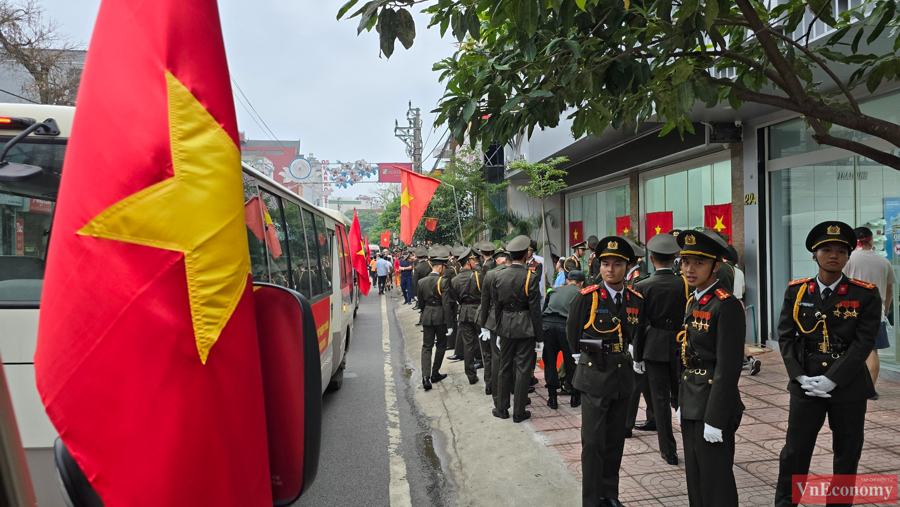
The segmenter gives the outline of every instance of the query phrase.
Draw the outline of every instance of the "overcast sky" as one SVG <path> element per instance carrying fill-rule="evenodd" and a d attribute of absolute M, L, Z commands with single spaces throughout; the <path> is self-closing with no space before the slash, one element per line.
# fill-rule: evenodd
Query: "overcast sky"
<path fill-rule="evenodd" d="M 374 31 L 356 36 L 357 18 L 339 22 L 334 18 L 344 0 L 218 0 L 230 71 L 265 123 L 282 140 L 302 140 L 302 153 L 331 161 L 365 160 L 372 163 L 409 161 L 403 143 L 394 137 L 394 119 L 405 125 L 409 100 L 422 111 L 426 157 L 446 131 L 445 125 L 432 133 L 433 110 L 444 91 L 431 65 L 454 51 L 451 38 L 440 39 L 437 29 L 425 29 L 429 17 L 416 13 L 417 37 L 412 48 L 406 51 L 398 42 L 391 60 L 378 57 L 378 34 Z M 47 14 L 61 23 L 62 29 L 76 42 L 89 43 L 100 0 L 41 0 Z M 239 126 L 251 139 L 269 139 L 240 104 L 235 103 Z M 337 191 L 335 195 L 353 197 L 371 192 L 373 185 L 363 184 Z M 431 160 L 424 164 L 430 170 Z"/>

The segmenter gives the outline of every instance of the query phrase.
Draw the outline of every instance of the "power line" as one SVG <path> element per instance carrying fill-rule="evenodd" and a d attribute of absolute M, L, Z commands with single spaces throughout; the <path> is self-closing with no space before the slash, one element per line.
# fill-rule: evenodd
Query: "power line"
<path fill-rule="evenodd" d="M 437 147 L 444 140 L 444 136 L 446 136 L 450 131 L 449 126 L 445 131 L 441 136 L 441 137 L 434 146 L 430 152 L 428 152 L 428 156 L 422 161 L 423 165 L 429 158 L 431 158 L 434 151 Z"/>
<path fill-rule="evenodd" d="M 1 89 L 0 88 L 0 92 L 2 92 L 18 98 L 34 104 L 40 104 L 40 103 L 27 98 L 8 91 Z"/>
<path fill-rule="evenodd" d="M 272 136 L 271 139 L 276 142 L 284 148 L 286 148 L 277 138 L 274 132 L 270 129 L 261 116 L 255 109 L 252 104 L 252 103 L 240 87 L 233 75 L 229 73 L 231 79 L 238 91 L 258 118 L 259 118 L 259 122 L 256 122 L 258 126 L 260 121 Z"/>

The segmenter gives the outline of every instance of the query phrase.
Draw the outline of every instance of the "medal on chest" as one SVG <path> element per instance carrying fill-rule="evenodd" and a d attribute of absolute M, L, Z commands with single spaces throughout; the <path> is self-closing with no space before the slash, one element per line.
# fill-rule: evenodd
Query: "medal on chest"
<path fill-rule="evenodd" d="M 711 317 L 711 313 L 706 311 L 694 310 L 693 313 L 693 320 L 690 325 L 695 329 L 699 330 L 708 331 L 709 325 L 709 321 Z"/>
<path fill-rule="evenodd" d="M 837 317 L 842 317 L 845 319 L 851 318 L 855 318 L 859 315 L 856 309 L 859 307 L 859 301 L 851 301 L 847 300 L 838 302 L 835 309 L 833 313 Z"/>
<path fill-rule="evenodd" d="M 628 323 L 633 324 L 637 324 L 639 319 L 638 316 L 639 309 L 637 308 L 626 307 L 627 319 Z"/>

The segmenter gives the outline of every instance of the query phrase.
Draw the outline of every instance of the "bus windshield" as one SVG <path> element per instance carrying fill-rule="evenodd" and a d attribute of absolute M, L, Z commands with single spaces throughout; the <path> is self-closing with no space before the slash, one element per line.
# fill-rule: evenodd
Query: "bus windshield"
<path fill-rule="evenodd" d="M 30 188 L 30 194 L 23 194 L 20 188 L 14 188 L 0 183 L 0 302 L 36 302 L 40 300 L 44 270 L 57 188 Z M 12 148 L 6 157 L 8 161 L 42 167 L 46 173 L 60 174 L 66 145 L 55 143 L 30 143 L 25 140 Z M 7 139 L 0 140 L 1 148 Z"/>

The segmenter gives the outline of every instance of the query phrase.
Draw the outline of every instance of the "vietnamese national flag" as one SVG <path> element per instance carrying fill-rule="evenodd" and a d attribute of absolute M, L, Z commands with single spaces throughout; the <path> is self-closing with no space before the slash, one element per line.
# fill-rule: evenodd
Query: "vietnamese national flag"
<path fill-rule="evenodd" d="M 631 222 L 630 216 L 624 216 L 622 217 L 616 217 L 616 235 L 620 236 L 624 236 L 630 234 Z"/>
<path fill-rule="evenodd" d="M 569 246 L 574 245 L 584 241 L 583 232 L 583 221 L 574 221 L 569 223 L 569 231 L 570 235 L 569 240 Z"/>
<path fill-rule="evenodd" d="M 51 422 L 106 506 L 153 507 L 205 506 L 256 507 L 273 505 L 262 379 L 253 298 L 237 124 L 216 0 L 102 0 L 79 90 L 78 106 L 66 154 L 44 284 L 34 365 L 38 390 Z M 115 144 L 104 133 L 115 132 Z"/>
<path fill-rule="evenodd" d="M 425 221 L 425 228 L 429 231 L 435 231 L 437 226 L 437 218 L 427 218 L 426 216 Z"/>
<path fill-rule="evenodd" d="M 663 211 L 661 212 L 654 212 L 646 214 L 647 237 L 646 238 L 647 242 L 651 238 L 658 234 L 665 234 L 673 229 L 673 211 Z"/>
<path fill-rule="evenodd" d="M 390 246 L 390 232 L 391 231 L 387 230 L 383 233 L 381 233 L 380 240 L 380 246 L 386 248 Z"/>
<path fill-rule="evenodd" d="M 351 264 L 357 273 L 357 284 L 362 294 L 367 297 L 371 287 L 371 281 L 369 277 L 368 265 L 367 263 L 369 258 L 367 241 L 363 242 L 359 221 L 354 208 L 354 216 L 349 235 L 349 241 L 351 256 Z"/>
<path fill-rule="evenodd" d="M 717 205 L 710 205 L 704 206 L 704 226 L 721 233 L 726 236 L 728 244 L 732 244 L 731 235 L 732 237 L 732 207 L 731 203 Z"/>
<path fill-rule="evenodd" d="M 252 196 L 245 204 L 245 216 L 246 224 L 261 243 L 265 240 L 274 260 L 283 254 L 272 219 L 266 208 L 262 203 L 258 196 Z"/>
<path fill-rule="evenodd" d="M 411 244 L 413 235 L 435 191 L 439 184 L 438 180 L 420 175 L 410 171 L 402 170 L 401 185 L 402 191 L 401 198 L 400 221 L 401 225 L 400 240 L 406 244 Z"/>

